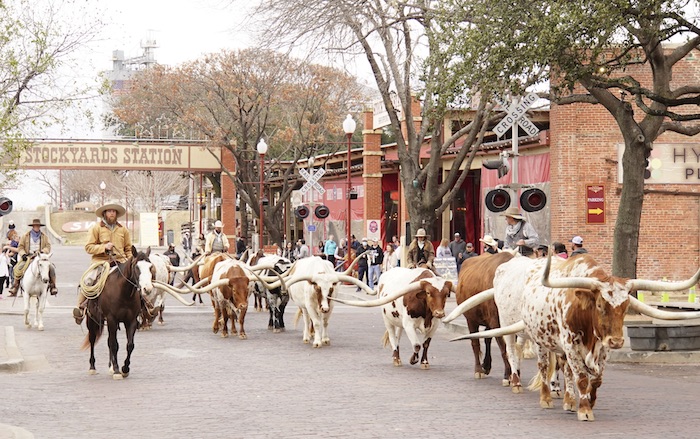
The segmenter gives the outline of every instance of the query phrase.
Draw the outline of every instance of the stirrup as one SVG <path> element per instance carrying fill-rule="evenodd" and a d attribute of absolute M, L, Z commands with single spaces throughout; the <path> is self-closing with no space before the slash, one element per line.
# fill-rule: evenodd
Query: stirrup
<path fill-rule="evenodd" d="M 74 318 L 76 322 L 76 324 L 81 324 L 84 317 L 84 313 L 83 309 L 82 309 L 78 307 L 74 308 L 72 312 Z"/>

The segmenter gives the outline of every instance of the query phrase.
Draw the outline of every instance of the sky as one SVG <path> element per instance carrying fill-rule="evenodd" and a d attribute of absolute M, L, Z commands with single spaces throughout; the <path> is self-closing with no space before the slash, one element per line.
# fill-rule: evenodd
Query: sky
<path fill-rule="evenodd" d="M 106 23 L 106 27 L 90 45 L 82 50 L 76 62 L 78 68 L 70 74 L 83 76 L 78 80 L 91 81 L 101 72 L 112 68 L 112 51 L 123 50 L 126 59 L 142 55 L 141 40 L 154 39 L 158 46 L 155 50 L 156 61 L 161 64 L 176 65 L 199 58 L 203 54 L 217 52 L 223 49 L 239 49 L 252 46 L 252 39 L 244 30 L 247 17 L 244 5 L 250 2 L 238 2 L 234 8 L 225 0 L 172 0 L 168 1 L 144 0 L 99 0 L 87 2 Z M 9 190 L 2 194 L 13 200 L 14 209 L 30 210 L 49 202 L 47 187 L 37 182 L 35 173 L 29 171 L 22 181 L 21 190 Z M 98 138 L 105 134 L 90 127 L 88 123 L 82 124 L 79 120 L 61 129 L 46 133 L 49 138 Z M 95 102 L 98 108 L 102 103 Z"/>

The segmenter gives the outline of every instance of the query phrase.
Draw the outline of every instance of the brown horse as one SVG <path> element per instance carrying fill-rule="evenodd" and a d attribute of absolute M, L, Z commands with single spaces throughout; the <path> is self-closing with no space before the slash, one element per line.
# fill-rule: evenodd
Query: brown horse
<path fill-rule="evenodd" d="M 83 348 L 91 347 L 89 374 L 96 374 L 95 365 L 94 347 L 101 336 L 106 322 L 108 327 L 109 367 L 114 379 L 121 379 L 129 376 L 130 357 L 134 347 L 134 335 L 138 327 L 138 317 L 141 312 L 143 302 L 142 291 L 147 293 L 154 288 L 152 282 L 155 278 L 155 271 L 149 259 L 150 246 L 146 252 L 138 252 L 136 248 L 132 246 L 132 257 L 123 263 L 118 263 L 115 269 L 110 272 L 102 292 L 97 298 L 89 300 L 86 324 L 89 332 L 84 343 Z M 120 373 L 117 357 L 119 345 L 117 341 L 117 333 L 120 323 L 124 325 L 127 338 L 127 355 Z"/>

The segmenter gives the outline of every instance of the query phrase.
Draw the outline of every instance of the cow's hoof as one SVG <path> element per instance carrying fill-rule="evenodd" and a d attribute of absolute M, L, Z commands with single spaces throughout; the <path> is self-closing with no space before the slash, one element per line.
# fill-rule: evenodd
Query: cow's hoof
<path fill-rule="evenodd" d="M 506 379 L 503 379 L 502 382 L 502 386 L 505 387 L 509 387 L 511 383 L 510 384 L 510 380 Z"/>
<path fill-rule="evenodd" d="M 330 344 L 330 340 L 323 340 L 322 343 L 322 345 L 329 346 L 330 346 L 331 342 Z"/>
<path fill-rule="evenodd" d="M 559 399 L 561 399 L 563 396 L 560 390 L 553 390 L 551 393 L 552 398 Z"/>
<path fill-rule="evenodd" d="M 523 390 L 521 385 L 517 385 L 512 387 L 512 393 L 517 393 L 515 394 L 523 393 Z"/>
<path fill-rule="evenodd" d="M 96 375 L 97 373 L 98 372 L 94 369 L 90 369 L 88 372 L 88 375 Z"/>
<path fill-rule="evenodd" d="M 161 321 L 160 321 L 157 323 L 161 326 L 164 326 L 165 324 L 165 322 Z"/>
<path fill-rule="evenodd" d="M 268 325 L 268 330 L 274 330 L 274 326 L 270 325 Z"/>
<path fill-rule="evenodd" d="M 241 333 L 240 335 L 239 333 L 239 339 L 243 340 L 247 339 L 247 335 L 245 333 Z"/>
<path fill-rule="evenodd" d="M 309 344 L 310 342 L 310 340 L 306 339 L 304 339 L 303 342 L 305 344 Z"/>
<path fill-rule="evenodd" d="M 226 333 L 222 333 L 221 336 L 223 338 L 227 338 L 230 336 Z"/>
<path fill-rule="evenodd" d="M 421 363 L 420 368 L 424 370 L 426 370 L 430 369 L 430 367 L 429 363 Z"/>
<path fill-rule="evenodd" d="M 212 328 L 212 332 L 215 334 L 217 334 L 219 331 L 219 329 L 217 328 Z"/>
<path fill-rule="evenodd" d="M 594 421 L 594 417 L 592 412 L 590 411 L 579 411 L 577 415 L 578 415 L 578 420 L 581 421 Z"/>
<path fill-rule="evenodd" d="M 116 373 L 112 375 L 113 380 L 121 380 L 125 377 L 120 373 Z"/>
<path fill-rule="evenodd" d="M 282 332 L 279 328 L 275 328 L 271 331 L 274 333 L 278 333 Z"/>
<path fill-rule="evenodd" d="M 549 409 L 554 408 L 553 402 L 551 401 L 542 401 L 541 399 L 540 404 L 541 408 L 545 409 Z"/>
<path fill-rule="evenodd" d="M 122 374 L 121 374 L 123 378 L 127 378 L 129 376 L 129 372 L 122 372 Z"/>
<path fill-rule="evenodd" d="M 400 359 L 394 359 L 393 361 L 393 365 L 396 367 L 401 367 L 402 365 L 402 363 Z"/>
<path fill-rule="evenodd" d="M 44 331 L 44 325 L 40 325 L 37 327 L 38 331 Z"/>
<path fill-rule="evenodd" d="M 321 348 L 322 346 L 321 344 L 315 343 L 313 344 L 313 348 Z"/>
<path fill-rule="evenodd" d="M 474 378 L 477 379 L 482 379 L 486 378 L 487 375 L 485 373 L 481 372 L 475 372 L 474 374 Z"/>

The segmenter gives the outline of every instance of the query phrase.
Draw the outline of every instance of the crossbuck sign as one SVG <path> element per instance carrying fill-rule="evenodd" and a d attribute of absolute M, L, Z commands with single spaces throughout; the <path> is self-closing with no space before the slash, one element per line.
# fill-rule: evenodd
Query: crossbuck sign
<path fill-rule="evenodd" d="M 312 168 L 310 172 L 302 168 L 298 168 L 301 175 L 306 181 L 306 182 L 299 191 L 305 195 L 309 190 L 313 189 L 320 193 L 321 195 L 325 193 L 325 189 L 317 182 L 325 173 L 325 168 L 320 168 L 316 170 Z"/>
<path fill-rule="evenodd" d="M 493 130 L 499 138 L 502 136 L 516 123 L 529 135 L 534 136 L 540 131 L 525 115 L 526 111 L 536 102 L 539 97 L 535 93 L 531 92 L 518 102 L 508 107 L 507 114 L 496 126 Z M 504 108 L 506 106 L 501 103 Z"/>

